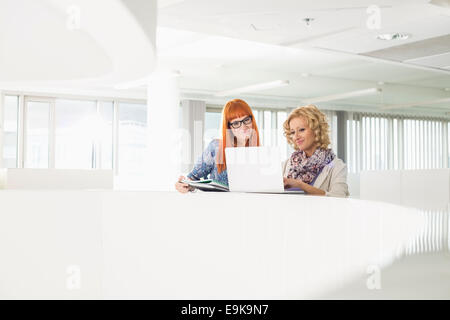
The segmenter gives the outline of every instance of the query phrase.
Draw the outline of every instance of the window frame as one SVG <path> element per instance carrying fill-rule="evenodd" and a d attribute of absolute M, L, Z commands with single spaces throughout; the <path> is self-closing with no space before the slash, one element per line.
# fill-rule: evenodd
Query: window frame
<path fill-rule="evenodd" d="M 25 168 L 25 160 L 27 157 L 27 149 L 28 145 L 27 136 L 27 123 L 29 110 L 28 109 L 28 103 L 32 102 L 43 103 L 49 103 L 48 122 L 48 161 L 47 165 L 49 169 L 55 168 L 55 102 L 56 98 L 44 97 L 28 96 L 24 96 L 23 104 L 23 115 L 19 122 L 22 122 L 22 131 L 19 133 L 23 136 L 21 137 L 22 143 L 22 156 L 20 165 L 20 168 Z"/>
<path fill-rule="evenodd" d="M 4 162 L 3 164 L 4 159 L 3 154 L 4 156 L 4 145 L 5 129 L 4 124 L 5 114 L 5 110 L 6 102 L 5 104 L 6 97 L 17 97 L 17 111 L 16 118 L 17 116 L 16 125 L 17 130 L 16 145 L 16 169 L 18 164 L 19 154 L 19 135 L 21 126 L 20 125 L 20 96 L 7 94 L 7 93 L 0 91 L 0 168 L 4 168 Z"/>
<path fill-rule="evenodd" d="M 119 112 L 120 104 L 125 103 L 138 104 L 147 105 L 147 100 L 143 99 L 101 96 L 74 95 L 66 94 L 45 94 L 15 91 L 0 91 L 0 167 L 3 167 L 3 144 L 4 130 L 3 126 L 4 114 L 4 105 L 6 96 L 14 96 L 18 97 L 18 114 L 17 149 L 16 168 L 25 168 L 26 150 L 27 144 L 26 137 L 27 111 L 29 102 L 38 102 L 49 103 L 49 155 L 48 168 L 51 169 L 55 168 L 55 137 L 56 123 L 55 115 L 56 101 L 60 99 L 68 100 L 89 101 L 96 103 L 96 107 L 97 113 L 100 112 L 101 103 L 113 103 L 112 136 L 112 169 L 115 175 L 119 175 Z M 102 169 L 101 155 L 98 153 L 100 148 L 97 145 L 94 149 L 94 155 L 92 165 L 92 170 L 98 170 Z"/>

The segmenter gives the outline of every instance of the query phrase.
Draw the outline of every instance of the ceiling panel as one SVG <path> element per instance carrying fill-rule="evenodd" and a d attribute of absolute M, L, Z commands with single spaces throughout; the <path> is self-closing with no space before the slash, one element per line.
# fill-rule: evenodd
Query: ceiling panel
<path fill-rule="evenodd" d="M 289 80 L 291 85 L 257 92 L 247 92 L 239 96 L 257 97 L 271 104 L 277 101 L 297 101 L 295 104 L 307 99 L 339 94 L 376 87 L 382 82 L 383 93 L 380 94 L 329 102 L 322 105 L 338 103 L 342 106 L 378 107 L 386 105 L 428 100 L 449 95 L 450 94 L 438 86 L 450 81 L 450 77 L 427 70 L 411 68 L 406 65 L 386 63 L 380 60 L 361 59 L 357 56 L 337 54 L 331 51 L 280 46 L 232 38 L 191 33 L 187 33 L 184 39 L 182 35 L 186 31 L 178 31 L 168 28 L 159 28 L 158 38 L 165 37 L 165 43 L 172 43 L 159 50 L 159 67 L 166 69 L 175 69 L 181 71 L 180 84 L 183 91 L 213 98 L 216 92 L 277 80 Z M 179 43 L 170 40 L 172 35 Z"/>
<path fill-rule="evenodd" d="M 401 61 L 405 61 L 409 63 L 414 63 L 421 64 L 420 59 L 424 62 L 434 58 L 442 58 L 442 55 L 450 52 L 450 35 L 445 35 L 443 36 L 435 37 L 428 39 L 400 45 L 392 47 L 387 49 L 363 53 L 365 55 L 390 60 Z M 450 30 L 450 18 L 447 18 L 448 22 L 448 30 Z M 444 66 L 450 65 L 450 63 L 441 65 L 440 66 Z M 427 65 L 426 63 L 422 63 L 423 65 Z M 428 57 L 428 60 L 424 59 Z M 438 64 L 434 66 L 439 66 Z"/>
<path fill-rule="evenodd" d="M 437 68 L 450 68 L 450 49 L 449 47 L 448 52 L 425 57 L 411 60 L 408 60 L 407 63 Z M 449 45 L 450 43 L 450 36 L 449 38 Z"/>

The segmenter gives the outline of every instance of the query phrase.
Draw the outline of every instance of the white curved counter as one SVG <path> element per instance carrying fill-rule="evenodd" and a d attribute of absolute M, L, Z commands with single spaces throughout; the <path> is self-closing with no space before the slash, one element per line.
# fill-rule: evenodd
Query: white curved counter
<path fill-rule="evenodd" d="M 375 270 L 391 262 L 406 241 L 415 236 L 424 221 L 417 210 L 389 204 L 361 200 L 291 195 L 224 193 L 196 193 L 184 195 L 173 192 L 71 191 L 5 191 L 0 191 L 0 252 L 2 259 L 0 266 L 0 298 L 48 298 L 69 299 L 85 298 L 192 299 L 296 299 L 317 297 L 370 270 Z"/>

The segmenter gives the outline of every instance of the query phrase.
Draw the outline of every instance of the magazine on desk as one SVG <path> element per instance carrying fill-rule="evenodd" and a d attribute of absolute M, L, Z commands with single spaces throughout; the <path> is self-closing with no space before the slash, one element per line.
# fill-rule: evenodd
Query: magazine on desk
<path fill-rule="evenodd" d="M 229 190 L 228 186 L 215 180 L 210 179 L 207 179 L 203 180 L 194 181 L 188 180 L 183 180 L 182 182 L 187 184 L 197 189 L 204 191 L 215 191 L 228 192 Z"/>

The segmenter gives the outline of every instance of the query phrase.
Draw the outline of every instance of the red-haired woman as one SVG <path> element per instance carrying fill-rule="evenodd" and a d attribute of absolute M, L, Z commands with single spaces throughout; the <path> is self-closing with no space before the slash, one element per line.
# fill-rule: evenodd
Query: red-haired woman
<path fill-rule="evenodd" d="M 207 178 L 215 180 L 223 184 L 228 185 L 228 180 L 226 167 L 225 148 L 230 147 L 240 147 L 259 146 L 260 144 L 258 128 L 252 111 L 248 104 L 244 101 L 239 99 L 235 99 L 226 103 L 223 109 L 222 116 L 222 135 L 221 139 L 216 139 L 212 140 L 197 161 L 192 170 L 187 176 L 189 180 L 199 180 L 202 178 Z M 185 177 L 181 176 L 175 186 L 176 190 L 182 193 L 186 193 L 193 190 L 186 184 L 181 182 Z"/>

